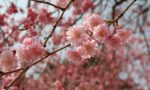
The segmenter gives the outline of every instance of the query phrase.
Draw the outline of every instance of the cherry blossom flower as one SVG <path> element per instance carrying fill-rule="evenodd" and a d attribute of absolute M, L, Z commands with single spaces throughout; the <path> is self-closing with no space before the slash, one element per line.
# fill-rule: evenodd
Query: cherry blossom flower
<path fill-rule="evenodd" d="M 5 19 L 6 17 L 7 19 L 7 15 L 5 14 L 0 14 L 0 26 L 2 26 L 7 25 Z"/>
<path fill-rule="evenodd" d="M 73 62 L 76 63 L 80 63 L 82 59 L 80 55 L 77 51 L 73 51 L 69 50 L 67 53 L 68 59 Z"/>
<path fill-rule="evenodd" d="M 52 37 L 53 44 L 55 45 L 59 45 L 61 42 L 63 38 L 63 35 L 59 34 L 58 35 L 54 34 Z"/>
<path fill-rule="evenodd" d="M 34 24 L 37 19 L 38 14 L 36 13 L 38 12 L 36 12 L 30 8 L 28 10 L 28 16 L 26 17 L 28 17 L 25 23 L 24 22 L 24 27 L 27 29 L 31 28 Z"/>
<path fill-rule="evenodd" d="M 40 22 L 45 25 L 51 23 L 53 19 L 51 16 L 51 14 L 45 9 L 41 9 L 39 13 L 37 18 L 39 22 Z"/>
<path fill-rule="evenodd" d="M 12 54 L 14 53 L 8 50 L 6 50 L 2 52 L 0 56 L 0 67 L 5 71 L 9 71 L 14 69 L 14 67 L 15 69 L 17 65 L 17 61 L 14 54 Z"/>
<path fill-rule="evenodd" d="M 77 50 L 79 54 L 80 54 L 83 59 L 85 59 L 95 56 L 97 51 L 97 43 L 93 40 L 89 41 L 89 40 L 85 42 L 82 44 L 82 45 L 77 47 Z"/>
<path fill-rule="evenodd" d="M 84 18 L 83 25 L 84 25 L 89 28 L 89 29 L 93 31 L 94 27 L 98 26 L 99 24 L 103 24 L 104 22 L 99 15 L 94 13 L 95 14 L 87 14 Z"/>
<path fill-rule="evenodd" d="M 56 90 L 64 90 L 64 89 L 63 85 L 61 81 L 58 80 L 55 82 Z"/>
<path fill-rule="evenodd" d="M 94 4 L 90 1 L 92 0 L 77 0 L 75 1 L 74 1 L 73 5 L 74 7 L 73 14 L 77 15 L 82 13 L 90 9 L 93 9 L 94 8 Z M 82 3 L 81 4 L 81 2 L 82 2 Z"/>
<path fill-rule="evenodd" d="M 109 35 L 109 37 L 108 35 L 104 41 L 105 45 L 108 45 L 106 46 L 113 48 L 111 49 L 115 49 L 115 50 L 120 48 L 122 46 L 122 42 L 121 42 L 120 38 L 112 35 Z"/>
<path fill-rule="evenodd" d="M 13 3 L 11 3 L 11 4 L 7 10 L 7 13 L 10 14 L 10 15 L 18 12 L 17 9 L 16 5 Z"/>
<path fill-rule="evenodd" d="M 36 20 L 38 13 L 37 15 L 37 11 L 36 13 L 33 9 L 29 8 L 28 11 L 28 20 L 31 20 L 29 21 L 34 22 Z"/>
<path fill-rule="evenodd" d="M 118 32 L 114 35 L 118 37 L 119 37 L 122 42 L 124 42 L 129 39 L 130 35 L 131 35 L 131 31 L 127 31 L 126 29 L 120 29 L 116 31 Z"/>
<path fill-rule="evenodd" d="M 83 5 L 82 3 L 82 7 L 83 11 L 85 11 L 89 9 L 89 8 L 93 9 L 94 7 L 94 5 L 91 0 L 84 0 Z"/>
<path fill-rule="evenodd" d="M 57 0 L 56 6 L 57 5 L 61 7 L 65 7 L 66 3 L 67 5 L 68 0 Z"/>
<path fill-rule="evenodd" d="M 108 28 L 106 24 L 101 24 L 103 25 L 97 25 L 99 26 L 95 27 L 93 32 L 94 36 L 96 39 L 96 40 L 101 41 L 107 36 L 108 32 Z"/>
<path fill-rule="evenodd" d="M 44 55 L 44 48 L 43 47 L 39 42 L 35 41 L 33 40 L 35 39 L 29 38 L 25 38 L 23 42 L 23 44 L 21 48 L 17 49 L 17 53 L 16 54 L 17 58 L 26 62 L 31 62 L 31 61 L 41 57 Z"/>
<path fill-rule="evenodd" d="M 76 45 L 80 44 L 89 36 L 83 31 L 85 30 L 84 26 L 80 26 L 82 25 L 78 26 L 74 26 L 68 29 L 67 33 L 66 31 L 67 38 L 66 36 L 67 40 Z"/>
<path fill-rule="evenodd" d="M 34 29 L 30 28 L 29 27 L 28 33 L 29 37 L 33 37 L 37 35 L 38 34 Z"/>

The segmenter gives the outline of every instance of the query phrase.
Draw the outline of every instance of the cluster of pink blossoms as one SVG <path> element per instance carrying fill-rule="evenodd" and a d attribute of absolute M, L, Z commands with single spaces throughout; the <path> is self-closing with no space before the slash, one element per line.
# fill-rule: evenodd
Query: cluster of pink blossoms
<path fill-rule="evenodd" d="M 0 68 L 4 71 L 10 71 L 15 69 L 16 67 L 17 69 L 17 65 L 20 65 L 18 64 L 23 62 L 27 64 L 33 63 L 32 62 L 32 61 L 41 57 L 44 55 L 44 49 L 42 45 L 37 41 L 33 40 L 35 39 L 30 38 L 26 38 L 25 40 L 24 38 L 23 45 L 21 47 L 16 49 L 16 52 L 15 52 L 8 50 L 3 51 L 0 55 Z"/>
<path fill-rule="evenodd" d="M 100 45 L 104 44 L 106 46 L 110 47 L 110 48 L 115 50 L 122 46 L 127 40 L 131 34 L 131 31 L 127 31 L 126 29 L 119 28 L 116 26 L 113 31 L 109 29 L 108 24 L 103 20 L 102 19 L 98 14 L 88 14 L 84 17 L 83 22 L 81 25 L 76 25 L 72 27 L 71 26 L 67 32 L 66 31 L 67 39 L 70 43 L 75 46 L 75 50 L 72 50 L 68 51 L 68 55 L 70 59 L 71 60 L 75 61 L 79 61 L 83 59 L 87 59 L 91 57 L 93 57 L 101 50 L 97 47 Z M 115 30 L 115 34 L 114 32 Z"/>
<path fill-rule="evenodd" d="M 31 37 L 38 35 L 38 32 L 37 34 L 35 27 L 37 22 L 38 23 L 39 23 L 43 25 L 47 25 L 53 23 L 55 18 L 54 19 L 51 15 L 51 13 L 50 13 L 45 9 L 43 8 L 39 10 L 39 12 L 36 11 L 36 10 L 29 8 L 27 13 L 28 13 L 27 19 L 26 19 L 24 24 L 23 24 L 25 29 L 29 30 L 28 31 L 28 35 Z"/>
<path fill-rule="evenodd" d="M 17 9 L 16 5 L 13 3 L 11 3 L 11 4 L 7 10 L 7 13 L 10 14 L 10 15 L 18 12 Z"/>
<path fill-rule="evenodd" d="M 16 56 L 19 57 L 17 58 L 26 62 L 29 62 L 38 58 L 39 58 L 44 55 L 44 48 L 43 47 L 39 42 L 35 41 L 33 40 L 35 39 L 30 38 L 26 38 L 25 40 L 24 38 L 23 44 L 21 48 L 17 49 Z"/>
<path fill-rule="evenodd" d="M 94 3 L 90 0 L 74 0 L 73 5 L 73 13 L 74 15 L 78 15 L 87 11 L 90 9 L 93 9 L 95 7 Z M 56 4 L 61 7 L 65 7 L 65 5 L 70 1 L 68 0 L 55 0 L 58 2 Z M 82 3 L 81 4 L 81 2 L 82 2 Z"/>

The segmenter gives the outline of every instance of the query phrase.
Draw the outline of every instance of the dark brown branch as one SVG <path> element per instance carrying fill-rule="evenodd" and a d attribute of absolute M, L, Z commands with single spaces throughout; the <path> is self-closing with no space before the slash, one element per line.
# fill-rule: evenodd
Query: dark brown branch
<path fill-rule="evenodd" d="M 60 7 L 49 2 L 46 2 L 38 0 L 30 0 L 38 3 L 41 3 L 53 6 L 54 7 L 61 10 L 64 10 L 64 8 Z"/>
<path fill-rule="evenodd" d="M 15 81 L 16 83 L 18 79 L 19 80 L 23 75 L 23 74 L 27 73 L 26 72 L 29 68 L 27 65 L 23 70 L 23 71 L 18 74 L 15 79 L 8 84 L 8 86 L 4 87 L 5 90 L 9 90 L 10 87 L 14 85 Z"/>
<path fill-rule="evenodd" d="M 119 1 L 115 0 L 115 4 L 112 8 L 112 19 L 116 18 L 115 17 L 115 10 L 118 5 L 122 4 L 125 0 L 121 0 Z"/>
<path fill-rule="evenodd" d="M 8 39 L 11 35 L 12 37 L 12 34 L 15 32 L 13 31 L 5 38 L 4 39 L 0 44 L 1 45 L 5 45 L 5 43 Z"/>
<path fill-rule="evenodd" d="M 17 72 L 21 70 L 23 70 L 23 68 L 19 68 L 21 69 L 12 70 L 14 71 L 4 72 L 0 73 L 2 77 L 3 76 L 6 75 Z"/>

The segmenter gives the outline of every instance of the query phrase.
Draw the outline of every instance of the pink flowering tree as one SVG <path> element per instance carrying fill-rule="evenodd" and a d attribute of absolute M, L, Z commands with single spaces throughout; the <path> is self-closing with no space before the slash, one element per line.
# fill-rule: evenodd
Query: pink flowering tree
<path fill-rule="evenodd" d="M 149 33 L 150 25 L 150 0 L 2 0 L 0 3 L 0 90 L 150 90 L 150 31 Z"/>

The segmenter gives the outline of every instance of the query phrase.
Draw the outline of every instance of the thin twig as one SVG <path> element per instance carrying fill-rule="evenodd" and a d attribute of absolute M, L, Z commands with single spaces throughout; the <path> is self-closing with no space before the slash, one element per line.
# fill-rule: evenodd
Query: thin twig
<path fill-rule="evenodd" d="M 49 53 L 44 57 L 37 61 L 32 64 L 31 67 L 42 61 L 49 56 L 55 53 L 68 47 L 72 45 L 70 44 L 68 44 L 58 49 L 53 51 L 54 52 Z"/>
<path fill-rule="evenodd" d="M 43 46 L 46 47 L 46 44 L 50 37 L 52 37 L 53 34 L 58 24 L 61 20 L 66 10 L 74 0 L 70 0 L 65 7 L 62 12 L 60 16 L 56 22 L 53 26 L 51 33 L 45 38 L 45 42 L 44 42 Z"/>
<path fill-rule="evenodd" d="M 115 17 L 115 10 L 118 5 L 122 4 L 125 0 L 121 0 L 119 1 L 115 0 L 115 4 L 112 8 L 112 19 L 116 18 Z"/>
<path fill-rule="evenodd" d="M 38 3 L 40 3 L 47 4 L 52 6 L 61 10 L 64 10 L 64 8 L 60 7 L 49 2 L 42 1 L 36 0 L 30 0 Z"/>
<path fill-rule="evenodd" d="M 108 20 L 108 21 L 106 19 L 107 24 L 108 22 L 109 24 L 110 25 L 114 23 L 118 22 L 118 21 L 127 11 L 133 4 L 136 0 L 132 1 L 132 3 L 119 15 L 116 19 L 112 20 Z"/>
<path fill-rule="evenodd" d="M 116 17 L 116 21 L 118 21 L 125 13 L 133 4 L 136 0 L 135 0 L 124 10 L 125 11 L 121 13 L 118 17 L 117 19 Z"/>
<path fill-rule="evenodd" d="M 15 31 L 14 29 L 9 35 L 5 38 L 4 39 L 0 44 L 1 45 L 5 45 L 5 43 L 8 39 L 8 38 L 12 36 Z M 27 19 L 26 19 L 15 28 L 19 28 L 22 24 L 26 22 Z"/>
<path fill-rule="evenodd" d="M 24 69 L 25 68 L 19 68 L 21 69 L 12 70 L 14 71 L 4 72 L 0 73 L 2 77 L 3 76 L 6 75 L 17 72 Z"/>

